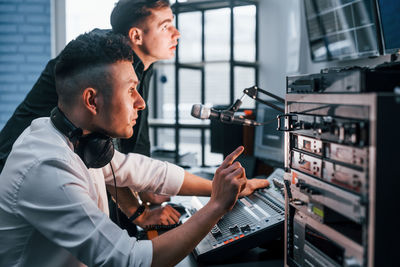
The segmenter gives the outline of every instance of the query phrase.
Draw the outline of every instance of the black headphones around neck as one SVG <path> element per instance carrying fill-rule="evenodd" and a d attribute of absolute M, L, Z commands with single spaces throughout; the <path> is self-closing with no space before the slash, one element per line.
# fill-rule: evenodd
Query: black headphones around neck
<path fill-rule="evenodd" d="M 69 138 L 72 143 L 74 147 L 74 152 L 78 154 L 88 169 L 89 168 L 101 168 L 108 164 L 112 160 L 114 153 L 114 147 L 112 139 L 108 136 L 103 134 L 94 132 L 83 136 L 83 132 L 81 128 L 78 128 L 70 121 L 68 119 L 58 107 L 55 107 L 51 112 L 50 118 L 55 127 L 62 133 Z"/>

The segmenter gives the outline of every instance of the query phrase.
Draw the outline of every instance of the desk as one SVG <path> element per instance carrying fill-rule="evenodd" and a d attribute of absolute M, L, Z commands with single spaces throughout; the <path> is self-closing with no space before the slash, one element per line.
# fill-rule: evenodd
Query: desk
<path fill-rule="evenodd" d="M 278 246 L 278 244 L 273 244 L 269 249 L 257 248 L 259 247 L 243 252 L 242 254 L 218 264 L 205 264 L 196 262 L 193 255 L 191 254 L 186 257 L 176 266 L 181 267 L 204 267 L 208 266 L 213 267 L 221 266 L 228 267 L 256 267 L 260 266 L 277 267 L 282 267 L 284 264 L 284 255 L 283 246 Z M 190 207 L 191 197 L 181 196 L 175 196 L 171 198 L 171 202 L 183 204 L 186 207 Z"/>

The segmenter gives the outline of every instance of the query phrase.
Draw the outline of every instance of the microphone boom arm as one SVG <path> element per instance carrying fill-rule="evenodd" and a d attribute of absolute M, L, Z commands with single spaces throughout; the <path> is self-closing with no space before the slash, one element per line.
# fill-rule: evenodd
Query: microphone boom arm
<path fill-rule="evenodd" d="M 247 95 L 255 100 L 271 107 L 280 112 L 284 113 L 286 111 L 285 110 L 277 106 L 258 97 L 258 91 L 259 91 L 264 94 L 273 98 L 282 103 L 285 103 L 285 100 L 282 98 L 266 91 L 256 86 L 252 86 L 243 90 L 243 93 Z"/>

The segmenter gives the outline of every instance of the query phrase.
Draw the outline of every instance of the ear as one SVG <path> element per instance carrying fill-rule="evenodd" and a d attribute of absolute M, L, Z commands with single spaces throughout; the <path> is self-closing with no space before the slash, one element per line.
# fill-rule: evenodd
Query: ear
<path fill-rule="evenodd" d="M 97 90 L 93 88 L 89 87 L 84 90 L 82 95 L 85 108 L 92 114 L 94 115 L 98 113 L 98 102 L 99 94 Z"/>
<path fill-rule="evenodd" d="M 143 30 L 140 29 L 136 27 L 132 27 L 129 31 L 129 37 L 132 44 L 138 46 L 138 45 L 142 45 L 143 41 Z"/>

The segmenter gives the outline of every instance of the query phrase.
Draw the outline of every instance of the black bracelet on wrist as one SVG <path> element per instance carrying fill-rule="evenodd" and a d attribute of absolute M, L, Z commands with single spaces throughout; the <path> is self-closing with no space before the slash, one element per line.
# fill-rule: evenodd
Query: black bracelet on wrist
<path fill-rule="evenodd" d="M 146 207 L 145 205 L 140 205 L 134 213 L 133 215 L 129 217 L 129 221 L 133 222 L 137 217 L 138 217 L 145 211 Z"/>

